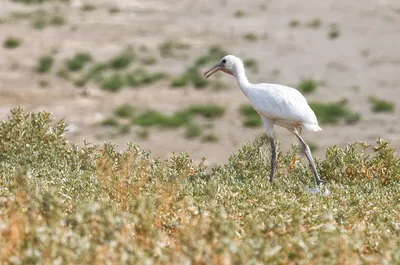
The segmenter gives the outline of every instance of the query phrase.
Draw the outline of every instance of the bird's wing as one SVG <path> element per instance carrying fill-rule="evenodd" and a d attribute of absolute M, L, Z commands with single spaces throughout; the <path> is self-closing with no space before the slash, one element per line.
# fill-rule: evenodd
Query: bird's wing
<path fill-rule="evenodd" d="M 249 94 L 249 98 L 255 110 L 261 115 L 273 119 L 313 124 L 319 124 L 313 111 L 309 106 L 304 96 L 297 90 L 293 88 L 285 86 L 273 84 L 256 84 Z"/>

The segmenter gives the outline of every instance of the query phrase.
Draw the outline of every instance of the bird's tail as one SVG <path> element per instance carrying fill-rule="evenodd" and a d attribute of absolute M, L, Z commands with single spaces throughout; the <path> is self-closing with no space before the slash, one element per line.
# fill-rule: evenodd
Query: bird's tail
<path fill-rule="evenodd" d="M 312 131 L 320 131 L 322 130 L 319 126 L 318 124 L 308 124 L 304 123 L 303 125 L 305 129 Z"/>

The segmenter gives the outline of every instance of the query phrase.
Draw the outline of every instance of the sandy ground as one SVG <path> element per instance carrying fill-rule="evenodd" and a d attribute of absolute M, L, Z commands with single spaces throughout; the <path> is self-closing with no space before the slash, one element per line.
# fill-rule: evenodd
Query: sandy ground
<path fill-rule="evenodd" d="M 337 125 L 323 126 L 323 131 L 318 133 L 308 132 L 303 133 L 305 140 L 317 145 L 314 155 L 323 158 L 328 145 L 346 146 L 347 142 L 364 141 L 373 144 L 376 138 L 380 136 L 390 141 L 395 148 L 400 149 L 400 129 L 399 108 L 393 113 L 376 114 L 372 112 L 367 98 L 372 95 L 394 102 L 396 106 L 400 105 L 399 89 L 400 79 L 400 1 L 386 0 L 347 1 L 343 0 L 268 1 L 254 0 L 245 1 L 237 0 L 178 0 L 160 1 L 134 0 L 72 1 L 68 4 L 56 3 L 41 5 L 22 5 L 11 1 L 1 0 L 0 17 L 6 20 L 0 26 L 0 43 L 10 35 L 23 39 L 22 45 L 15 49 L 0 48 L 0 119 L 6 119 L 10 109 L 20 105 L 30 111 L 51 111 L 56 119 L 64 117 L 71 126 L 67 136 L 73 142 L 82 143 L 84 139 L 96 143 L 113 142 L 123 148 L 128 140 L 137 143 L 144 149 L 150 149 L 155 156 L 167 157 L 174 152 L 188 151 L 196 161 L 206 156 L 209 164 L 226 162 L 229 156 L 244 144 L 263 132 L 262 128 L 254 129 L 244 128 L 238 110 L 239 106 L 247 101 L 232 77 L 219 73 L 220 77 L 231 89 L 221 91 L 188 89 L 174 90 L 169 87 L 169 80 L 135 90 L 126 89 L 118 93 L 109 93 L 92 84 L 80 89 L 57 77 L 55 73 L 65 59 L 82 50 L 89 51 L 98 60 L 108 59 L 128 45 L 144 46 L 160 58 L 152 70 L 167 72 L 172 75 L 179 75 L 198 56 L 216 44 L 242 58 L 255 58 L 259 64 L 259 72 L 247 72 L 251 83 L 266 82 L 295 86 L 303 78 L 309 77 L 323 81 L 323 85 L 307 97 L 308 101 L 330 102 L 345 98 L 349 100 L 350 109 L 362 113 L 362 120 L 354 125 Z M 100 122 L 110 115 L 114 108 L 124 103 L 130 103 L 138 107 L 156 109 L 169 113 L 195 103 L 209 103 L 209 101 L 226 106 L 226 115 L 215 123 L 213 131 L 220 139 L 215 143 L 204 143 L 197 139 L 188 141 L 183 135 L 183 130 L 169 130 L 151 129 L 148 139 L 140 139 L 135 132 L 124 135 L 111 136 Z M 60 12 L 67 20 L 66 24 L 59 27 L 49 26 L 42 30 L 31 28 L 29 19 L 8 19 L 13 12 L 31 12 L 38 9 Z M 162 59 L 158 54 L 158 45 L 169 40 L 190 44 L 190 49 L 183 51 L 184 58 L 172 58 Z M 51 74 L 41 76 L 32 70 L 37 63 L 37 58 L 55 51 L 56 64 Z M 283 150 L 287 150 L 297 140 L 283 128 L 276 128 L 276 136 L 282 143 Z M 340 36 L 334 40 L 327 38 L 331 23 L 336 23 L 340 30 Z M 247 33 L 253 33 L 260 37 L 257 41 L 250 42 L 242 37 Z M 320 28 L 311 28 L 305 25 L 315 18 L 321 21 Z M 90 12 L 84 12 L 79 8 L 89 2 L 97 8 Z M 40 88 L 37 81 L 45 79 L 51 84 L 48 88 Z M 115 5 L 122 11 L 112 15 L 107 11 Z M 288 26 L 291 20 L 298 20 L 301 24 L 296 27 Z M 238 9 L 244 12 L 243 18 L 233 16 Z"/>

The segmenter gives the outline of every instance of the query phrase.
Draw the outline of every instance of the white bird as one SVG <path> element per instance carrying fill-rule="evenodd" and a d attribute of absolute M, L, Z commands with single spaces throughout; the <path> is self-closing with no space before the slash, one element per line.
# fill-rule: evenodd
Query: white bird
<path fill-rule="evenodd" d="M 270 181 L 273 181 L 275 172 L 277 156 L 273 136 L 273 131 L 274 125 L 278 125 L 287 129 L 295 135 L 303 146 L 306 156 L 309 161 L 318 186 L 323 182 L 318 175 L 309 146 L 305 142 L 300 135 L 303 128 L 313 131 L 321 131 L 315 114 L 308 104 L 304 96 L 297 90 L 293 88 L 281 85 L 264 83 L 256 84 L 251 84 L 246 77 L 244 65 L 241 59 L 232 55 L 228 55 L 223 58 L 214 66 L 205 72 L 204 75 L 207 78 L 216 72 L 221 70 L 226 73 L 233 75 L 236 79 L 241 90 L 250 101 L 252 106 L 262 118 L 267 135 L 270 140 L 272 154 L 271 163 Z"/>

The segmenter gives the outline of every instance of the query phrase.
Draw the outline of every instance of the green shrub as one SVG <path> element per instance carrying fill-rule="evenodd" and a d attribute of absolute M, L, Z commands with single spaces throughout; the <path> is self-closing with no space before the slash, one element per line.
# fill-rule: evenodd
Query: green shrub
<path fill-rule="evenodd" d="M 71 71 L 79 71 L 83 69 L 87 63 L 91 62 L 92 60 L 92 58 L 90 54 L 83 52 L 77 52 L 72 58 L 67 60 L 66 63 L 67 68 Z"/>
<path fill-rule="evenodd" d="M 201 136 L 201 141 L 204 142 L 216 142 L 220 139 L 213 133 L 209 133 L 207 134 L 203 134 L 205 135 Z"/>
<path fill-rule="evenodd" d="M 309 78 L 305 79 L 304 79 L 298 84 L 297 89 L 298 87 L 299 91 L 306 94 L 314 92 L 317 88 L 319 84 L 318 83 L 316 80 Z"/>
<path fill-rule="evenodd" d="M 234 15 L 235 18 L 240 18 L 245 16 L 246 15 L 244 11 L 240 10 L 236 10 L 233 15 Z"/>
<path fill-rule="evenodd" d="M 373 112 L 393 112 L 394 110 L 394 103 L 381 99 L 375 98 L 377 97 L 370 96 L 368 99 L 372 106 L 371 108 Z"/>
<path fill-rule="evenodd" d="M 165 115 L 160 112 L 152 110 L 149 110 L 145 112 L 140 114 L 133 119 L 133 123 L 144 127 L 157 126 L 166 127 L 170 127 L 172 128 L 181 126 L 188 123 L 189 122 L 189 118 L 188 116 L 176 115 L 169 116 Z"/>
<path fill-rule="evenodd" d="M 22 41 L 20 38 L 10 37 L 9 37 L 4 41 L 3 46 L 5 48 L 11 49 L 19 47 L 21 45 Z"/>
<path fill-rule="evenodd" d="M 117 119 L 113 118 L 108 118 L 104 120 L 100 123 L 104 126 L 110 126 L 115 127 L 119 126 L 119 123 Z"/>
<path fill-rule="evenodd" d="M 46 73 L 50 71 L 54 63 L 54 58 L 51 56 L 43 56 L 39 58 L 38 66 L 36 67 L 36 71 L 39 73 Z"/>
<path fill-rule="evenodd" d="M 328 33 L 328 37 L 333 40 L 339 37 L 340 35 L 340 31 L 339 27 L 336 23 L 332 23 L 330 26 L 329 32 Z"/>
<path fill-rule="evenodd" d="M 329 103 L 323 103 L 313 102 L 309 104 L 315 113 L 320 124 L 336 124 L 343 120 L 349 123 L 354 123 L 358 121 L 361 117 L 361 115 L 357 113 L 352 112 L 346 105 L 348 100 L 341 100 L 341 101 Z"/>
<path fill-rule="evenodd" d="M 312 20 L 307 24 L 308 27 L 315 28 L 319 28 L 321 26 L 321 22 L 320 19 L 316 18 Z"/>
<path fill-rule="evenodd" d="M 128 67 L 133 61 L 134 60 L 134 56 L 132 52 L 129 52 L 125 51 L 111 59 L 109 63 L 110 67 L 114 69 L 124 69 Z"/>
<path fill-rule="evenodd" d="M 202 133 L 202 128 L 198 125 L 194 124 L 190 124 L 186 127 L 185 132 L 185 137 L 189 139 L 195 138 L 200 136 Z"/>
<path fill-rule="evenodd" d="M 130 104 L 124 104 L 122 105 L 121 105 L 114 110 L 114 114 L 119 117 L 126 118 L 133 118 L 133 117 L 135 113 L 135 107 Z"/>
<path fill-rule="evenodd" d="M 225 111 L 225 108 L 219 105 L 211 104 L 207 104 L 203 105 L 193 105 L 188 108 L 187 111 L 188 112 L 193 115 L 200 115 L 206 118 L 217 118 L 222 117 Z"/>
<path fill-rule="evenodd" d="M 254 72 L 258 72 L 258 62 L 254 59 L 245 59 L 243 62 L 244 66 L 249 69 L 253 71 Z"/>
<path fill-rule="evenodd" d="M 300 22 L 298 20 L 294 19 L 290 21 L 289 24 L 290 27 L 296 27 L 300 25 Z"/>
<path fill-rule="evenodd" d="M 165 73 L 161 72 L 150 73 L 145 69 L 139 68 L 134 71 L 135 72 L 129 73 L 126 77 L 126 81 L 127 85 L 131 87 L 135 87 L 143 85 L 148 85 L 153 83 L 167 78 L 169 76 Z"/>
<path fill-rule="evenodd" d="M 240 114 L 244 117 L 243 126 L 246 127 L 258 127 L 262 125 L 262 120 L 260 116 L 254 109 L 250 104 L 244 104 L 240 106 L 239 110 Z"/>
<path fill-rule="evenodd" d="M 177 50 L 186 50 L 190 48 L 190 45 L 186 43 L 184 43 L 173 41 L 169 40 L 171 41 L 167 41 L 159 45 L 159 51 L 161 56 L 165 58 L 171 57 L 175 57 L 177 56 L 176 53 Z"/>
<path fill-rule="evenodd" d="M 251 42 L 256 41 L 259 39 L 257 35 L 253 33 L 245 33 L 247 34 L 243 35 L 243 38 L 246 40 Z"/>
<path fill-rule="evenodd" d="M 120 91 L 123 87 L 124 85 L 124 81 L 121 75 L 115 74 L 112 75 L 104 80 L 103 81 L 101 85 L 101 88 L 108 91 L 112 92 L 116 92 Z"/>

